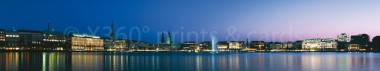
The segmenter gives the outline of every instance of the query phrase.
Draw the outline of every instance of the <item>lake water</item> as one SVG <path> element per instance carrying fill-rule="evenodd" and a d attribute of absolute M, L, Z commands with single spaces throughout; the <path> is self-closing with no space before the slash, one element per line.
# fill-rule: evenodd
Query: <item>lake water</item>
<path fill-rule="evenodd" d="M 146 53 L 132 52 L 134 53 L 110 52 L 0 52 L 0 71 L 21 71 L 25 70 L 42 71 L 120 71 L 118 70 L 125 71 L 373 71 L 380 70 L 380 53 L 367 53 L 345 52 L 274 52 L 252 53 L 214 53 L 216 54 L 208 53 L 189 53 L 169 52 L 153 53 L 155 52 Z"/>

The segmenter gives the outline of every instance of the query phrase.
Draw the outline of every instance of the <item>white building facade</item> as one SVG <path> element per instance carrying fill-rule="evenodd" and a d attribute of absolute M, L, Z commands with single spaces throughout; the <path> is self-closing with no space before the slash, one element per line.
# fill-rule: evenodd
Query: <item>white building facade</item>
<path fill-rule="evenodd" d="M 302 44 L 302 49 L 305 50 L 336 50 L 337 48 L 337 43 L 334 39 L 330 38 L 324 39 L 318 38 L 314 38 L 316 39 L 308 39 L 303 41 Z"/>
<path fill-rule="evenodd" d="M 349 42 L 350 40 L 350 36 L 345 33 L 343 33 L 337 36 L 337 41 L 342 42 Z"/>

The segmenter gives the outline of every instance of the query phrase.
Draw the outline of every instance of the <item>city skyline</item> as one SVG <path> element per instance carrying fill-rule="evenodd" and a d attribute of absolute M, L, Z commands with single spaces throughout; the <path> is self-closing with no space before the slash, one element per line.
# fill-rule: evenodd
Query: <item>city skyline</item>
<path fill-rule="evenodd" d="M 293 41 L 318 37 L 327 38 L 336 38 L 336 34 L 346 33 L 352 35 L 367 33 L 371 38 L 380 34 L 376 29 L 380 21 L 376 20 L 380 15 L 376 13 L 380 11 L 375 7 L 378 7 L 378 1 L 372 0 L 363 1 L 351 0 L 336 0 L 332 1 L 316 0 L 274 0 L 278 2 L 270 2 L 270 0 L 240 1 L 235 1 L 221 0 L 217 2 L 213 1 L 202 1 L 196 0 L 186 1 L 177 1 L 173 0 L 165 1 L 69 1 L 30 1 L 32 2 L 12 0 L 13 1 L 1 1 L 1 13 L 0 28 L 9 29 L 14 29 L 46 30 L 45 25 L 49 21 L 55 31 L 64 31 L 69 28 L 73 27 L 79 30 L 79 33 L 85 33 L 89 34 L 97 28 L 101 29 L 95 34 L 104 37 L 108 37 L 108 30 L 104 27 L 109 27 L 113 20 L 115 24 L 115 30 L 123 28 L 120 32 L 127 34 L 135 32 L 130 32 L 131 29 L 137 27 L 140 31 L 144 27 L 148 27 L 149 31 L 139 36 L 135 34 L 131 36 L 133 40 L 139 40 L 136 38 L 143 37 L 140 41 L 147 41 L 151 43 L 158 43 L 161 32 L 170 30 L 173 32 L 194 32 L 198 33 L 204 30 L 208 32 L 216 32 L 218 40 L 244 40 L 248 38 L 251 40 L 262 40 L 259 38 L 265 38 L 264 41 Z M 233 38 L 226 39 L 229 35 L 228 29 L 233 27 L 236 31 Z M 194 41 L 196 39 L 181 40 L 181 37 L 173 37 L 174 42 Z M 293 35 L 277 36 L 281 33 L 286 33 L 288 32 L 294 33 Z M 212 39 L 207 35 L 204 40 L 195 41 L 197 42 Z M 256 32 L 256 34 L 248 36 L 250 32 Z M 193 37 L 184 35 L 183 37 Z M 123 38 L 119 36 L 115 38 Z"/>
<path fill-rule="evenodd" d="M 380 23 L 380 0 L 0 0 L 0 71 L 125 71 L 376 71 L 380 70 L 380 31 L 378 27 Z"/>

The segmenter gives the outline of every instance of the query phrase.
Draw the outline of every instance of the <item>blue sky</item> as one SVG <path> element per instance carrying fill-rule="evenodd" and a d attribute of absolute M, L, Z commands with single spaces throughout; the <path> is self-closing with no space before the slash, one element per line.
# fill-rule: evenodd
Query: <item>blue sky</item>
<path fill-rule="evenodd" d="M 73 28 L 80 33 L 91 33 L 107 37 L 109 32 L 107 29 L 113 20 L 115 24 L 115 29 L 119 38 L 123 38 L 146 41 L 156 43 L 160 37 L 160 32 L 171 30 L 173 33 L 177 32 L 173 39 L 176 43 L 187 41 L 210 41 L 210 32 L 217 32 L 214 34 L 220 41 L 231 40 L 245 40 L 249 37 L 249 40 L 280 41 L 291 41 L 318 37 L 325 38 L 334 38 L 341 33 L 347 33 L 351 35 L 366 33 L 372 37 L 380 34 L 378 27 L 380 24 L 380 1 L 376 0 L 35 0 L 31 1 L 27 0 L 0 0 L 0 28 L 9 29 L 13 27 L 17 29 L 46 30 L 46 25 L 49 19 L 55 31 L 67 32 Z M 204 36 L 200 35 L 202 30 L 209 32 Z M 143 33 L 143 27 L 145 30 Z"/>

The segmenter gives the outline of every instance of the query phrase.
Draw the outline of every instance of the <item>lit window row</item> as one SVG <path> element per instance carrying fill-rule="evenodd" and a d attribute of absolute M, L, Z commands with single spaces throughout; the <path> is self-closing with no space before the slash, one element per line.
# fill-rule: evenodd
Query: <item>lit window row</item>
<path fill-rule="evenodd" d="M 6 37 L 19 37 L 19 35 L 6 35 Z"/>

